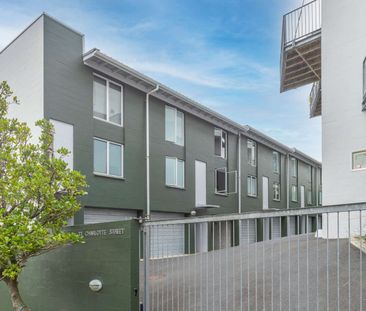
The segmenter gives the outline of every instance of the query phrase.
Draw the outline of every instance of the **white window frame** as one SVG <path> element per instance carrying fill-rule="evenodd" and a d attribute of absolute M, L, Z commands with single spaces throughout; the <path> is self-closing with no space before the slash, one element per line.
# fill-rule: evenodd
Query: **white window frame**
<path fill-rule="evenodd" d="M 360 150 L 352 152 L 351 157 L 351 167 L 352 171 L 361 171 L 366 170 L 366 167 L 362 168 L 354 168 L 354 157 L 355 155 L 361 153 L 365 153 L 366 155 L 366 149 L 362 150 Z"/>
<path fill-rule="evenodd" d="M 106 114 L 107 118 L 106 120 L 102 118 L 95 116 L 94 115 L 94 95 L 93 98 L 93 118 L 102 121 L 119 127 L 123 127 L 124 114 L 123 107 L 123 97 L 124 99 L 123 92 L 123 85 L 116 82 L 96 73 L 93 73 L 93 76 L 95 76 L 106 81 Z M 120 124 L 110 121 L 109 108 L 109 84 L 111 83 L 120 87 L 121 89 L 121 122 Z M 94 93 L 94 79 L 93 81 L 93 95 Z"/>
<path fill-rule="evenodd" d="M 227 168 L 225 167 L 221 168 L 216 168 L 215 171 L 215 194 L 222 195 L 227 195 L 228 193 L 228 187 L 227 172 Z M 218 191 L 217 188 L 217 172 L 219 171 L 224 171 L 225 175 L 225 190 L 223 191 Z"/>
<path fill-rule="evenodd" d="M 185 189 L 185 161 L 176 157 L 165 156 L 165 176 L 164 174 L 165 179 L 165 185 L 168 187 L 176 188 L 181 189 Z M 167 159 L 171 159 L 175 160 L 175 184 L 167 184 L 166 179 L 166 161 Z M 179 186 L 178 183 L 178 161 L 182 162 L 183 164 L 183 186 Z"/>
<path fill-rule="evenodd" d="M 272 159 L 273 171 L 274 173 L 279 174 L 280 172 L 280 156 L 279 152 L 275 151 L 273 151 L 272 155 Z M 277 168 L 276 170 L 274 159 L 275 161 L 275 154 L 276 156 L 276 162 Z"/>
<path fill-rule="evenodd" d="M 281 199 L 281 187 L 279 182 L 274 182 L 273 185 L 273 200 L 276 201 L 280 201 Z M 276 196 L 275 186 L 278 186 L 278 199 Z"/>
<path fill-rule="evenodd" d="M 319 191 L 318 194 L 318 205 L 322 205 L 322 191 Z"/>
<path fill-rule="evenodd" d="M 164 114 L 164 123 L 165 131 L 164 136 L 165 134 L 165 141 L 168 141 L 180 146 L 184 146 L 185 144 L 185 116 L 184 112 L 181 111 L 174 107 L 169 105 L 165 105 Z M 174 140 L 171 140 L 167 139 L 166 130 L 166 110 L 169 109 L 170 109 L 174 111 Z M 178 112 L 182 113 L 183 117 L 183 135 L 182 140 L 183 138 L 183 142 L 182 144 L 178 143 L 177 138 L 177 129 L 178 125 L 177 118 L 177 114 Z"/>
<path fill-rule="evenodd" d="M 294 202 L 298 202 L 298 186 L 294 185 L 292 185 L 291 188 L 291 201 Z M 294 200 L 293 193 L 294 195 L 293 189 L 295 188 L 296 190 L 296 197 Z"/>
<path fill-rule="evenodd" d="M 215 137 L 215 131 L 217 131 L 221 132 L 220 138 L 221 136 L 220 143 L 220 155 L 215 154 L 216 150 L 214 150 L 214 155 L 221 158 L 226 159 L 227 157 L 227 151 L 228 141 L 227 143 L 228 137 L 227 132 L 220 128 L 216 128 L 215 126 L 214 131 L 214 139 Z M 223 146 L 222 148 L 223 142 L 223 136 L 225 133 L 225 143 L 224 154 L 222 154 Z"/>
<path fill-rule="evenodd" d="M 247 185 L 248 183 L 248 179 L 252 180 L 251 181 L 251 183 L 255 182 L 256 186 L 256 192 L 255 194 L 251 193 L 249 187 L 248 187 L 247 191 L 247 195 L 250 197 L 257 197 L 258 195 L 258 188 L 257 177 L 252 175 L 248 175 L 247 178 Z"/>
<path fill-rule="evenodd" d="M 124 179 L 124 164 L 123 166 L 124 158 L 124 145 L 122 144 L 111 141 L 106 140 L 98 137 L 93 137 L 93 153 L 95 152 L 94 147 L 94 140 L 99 140 L 99 141 L 107 143 L 107 147 L 106 162 L 107 173 L 103 173 L 94 171 L 94 159 L 93 162 L 93 173 L 94 175 L 107 177 L 119 179 Z M 110 152 L 109 148 L 110 144 L 116 145 L 121 147 L 121 175 L 114 175 L 109 173 L 109 163 L 110 159 L 109 158 Z"/>
<path fill-rule="evenodd" d="M 251 156 L 252 157 L 248 158 L 248 164 L 254 167 L 258 166 L 257 165 L 257 143 L 255 141 L 248 139 L 247 142 L 247 149 L 250 149 L 251 151 Z M 253 158 L 253 154 L 254 152 L 254 156 Z"/>
<path fill-rule="evenodd" d="M 297 159 L 293 157 L 290 157 L 291 169 L 291 176 L 297 178 Z M 294 162 L 294 166 L 293 168 L 293 164 Z"/>

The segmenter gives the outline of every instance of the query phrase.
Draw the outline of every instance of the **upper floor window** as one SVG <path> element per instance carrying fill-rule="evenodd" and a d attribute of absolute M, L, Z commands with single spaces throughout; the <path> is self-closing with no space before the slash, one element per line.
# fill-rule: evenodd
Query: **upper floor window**
<path fill-rule="evenodd" d="M 293 185 L 292 184 L 291 191 L 291 201 L 296 202 L 298 201 L 298 190 L 297 186 Z"/>
<path fill-rule="evenodd" d="M 256 197 L 257 195 L 257 177 L 249 175 L 247 178 L 247 192 L 248 196 Z"/>
<path fill-rule="evenodd" d="M 116 83 L 109 80 L 96 75 L 94 75 L 93 86 L 93 114 L 95 118 L 101 119 L 111 123 L 116 124 L 122 126 L 122 115 L 123 111 L 122 107 L 123 105 L 122 86 Z"/>
<path fill-rule="evenodd" d="M 167 186 L 170 186 L 180 188 L 184 188 L 184 161 L 174 157 L 166 157 L 165 162 L 165 182 Z"/>
<path fill-rule="evenodd" d="M 248 161 L 249 164 L 253 166 L 256 166 L 257 150 L 257 145 L 254 141 L 250 140 L 248 140 L 247 143 Z"/>
<path fill-rule="evenodd" d="M 178 145 L 184 146 L 184 113 L 180 111 L 173 107 L 165 105 L 165 140 L 168 141 L 172 142 Z"/>
<path fill-rule="evenodd" d="M 319 191 L 318 196 L 318 204 L 321 205 L 322 205 L 322 191 Z"/>
<path fill-rule="evenodd" d="M 214 136 L 215 140 L 214 142 L 215 144 L 214 149 L 215 155 L 224 158 L 226 158 L 227 148 L 227 133 L 221 129 L 215 128 L 214 131 Z"/>
<path fill-rule="evenodd" d="M 312 180 L 312 168 L 309 164 L 308 166 L 308 178 L 311 182 Z"/>
<path fill-rule="evenodd" d="M 220 169 L 215 169 L 215 193 L 218 194 L 227 194 L 228 190 L 227 189 L 227 172 L 226 168 L 218 168 Z"/>
<path fill-rule="evenodd" d="M 94 138 L 94 173 L 108 176 L 117 177 L 123 177 L 123 145 L 116 143 L 97 138 Z"/>
<path fill-rule="evenodd" d="M 310 190 L 308 190 L 307 195 L 307 203 L 308 205 L 312 205 L 312 191 Z"/>
<path fill-rule="evenodd" d="M 354 152 L 352 155 L 352 169 L 355 170 L 366 169 L 366 150 L 362 150 L 364 151 Z"/>
<path fill-rule="evenodd" d="M 290 164 L 291 176 L 296 177 L 297 177 L 297 159 L 292 157 L 290 159 Z"/>
<path fill-rule="evenodd" d="M 273 155 L 273 172 L 278 173 L 279 173 L 280 169 L 280 157 L 278 152 L 274 151 L 272 157 Z"/>
<path fill-rule="evenodd" d="M 280 201 L 280 184 L 278 182 L 274 182 L 273 185 L 273 200 L 278 201 Z"/>

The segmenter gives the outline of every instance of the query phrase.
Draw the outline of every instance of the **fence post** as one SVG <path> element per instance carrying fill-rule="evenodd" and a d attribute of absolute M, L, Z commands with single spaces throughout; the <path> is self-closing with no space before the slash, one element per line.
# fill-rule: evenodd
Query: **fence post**
<path fill-rule="evenodd" d="M 145 226 L 144 224 L 143 229 L 143 238 L 144 236 L 143 243 L 144 249 L 143 253 L 144 257 L 144 300 L 143 306 L 144 306 L 143 310 L 145 311 L 149 311 L 150 309 L 150 302 L 149 281 L 149 277 L 150 245 L 150 226 Z"/>

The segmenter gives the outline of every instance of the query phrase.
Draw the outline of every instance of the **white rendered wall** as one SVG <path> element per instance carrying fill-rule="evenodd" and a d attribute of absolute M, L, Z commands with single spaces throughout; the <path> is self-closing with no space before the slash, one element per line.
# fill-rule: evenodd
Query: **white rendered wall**
<path fill-rule="evenodd" d="M 329 205 L 362 202 L 366 202 L 366 170 L 360 171 L 352 171 L 352 166 L 351 158 L 352 152 L 366 149 L 366 112 L 361 112 L 362 98 L 362 63 L 366 56 L 366 1 L 342 0 L 343 1 L 323 0 L 322 15 L 322 105 L 323 176 L 323 205 Z"/>
<path fill-rule="evenodd" d="M 43 54 L 43 16 L 42 16 L 29 27 L 15 40 L 4 50 L 0 54 L 0 81 L 7 81 L 14 93 L 18 98 L 21 104 L 19 105 L 10 105 L 9 116 L 17 118 L 22 121 L 26 122 L 31 129 L 34 137 L 38 137 L 40 130 L 34 126 L 36 121 L 44 117 L 43 100 L 44 89 L 43 78 L 44 69 Z"/>

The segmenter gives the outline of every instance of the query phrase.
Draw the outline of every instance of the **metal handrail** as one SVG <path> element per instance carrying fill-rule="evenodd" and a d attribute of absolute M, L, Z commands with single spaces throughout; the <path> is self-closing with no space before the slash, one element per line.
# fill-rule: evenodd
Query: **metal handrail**
<path fill-rule="evenodd" d="M 283 45 L 287 46 L 296 42 L 304 39 L 312 35 L 317 32 L 321 29 L 321 0 L 314 0 L 288 13 L 283 16 Z"/>

